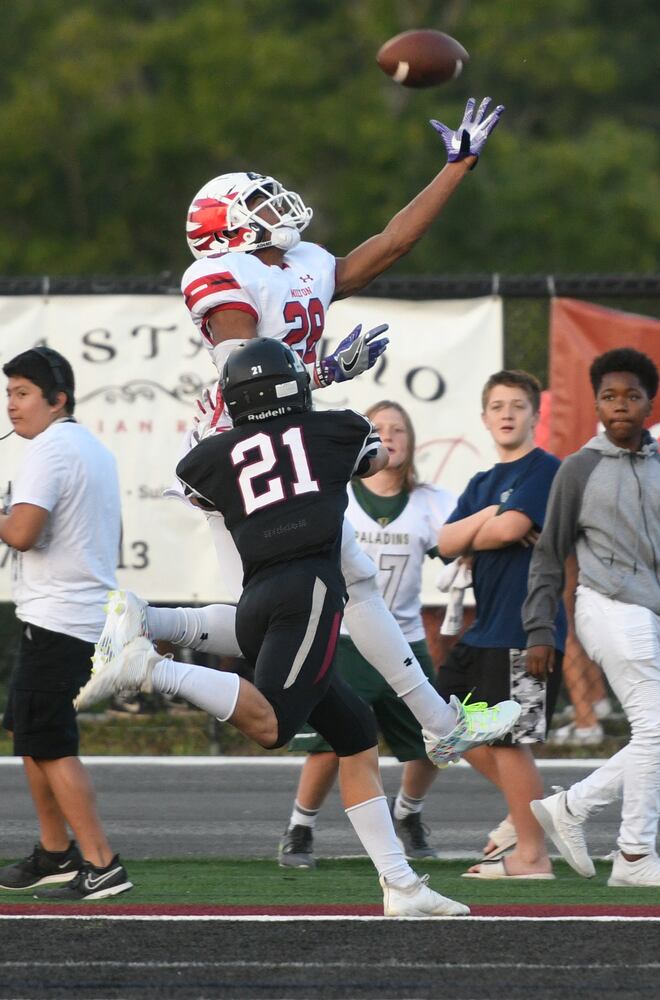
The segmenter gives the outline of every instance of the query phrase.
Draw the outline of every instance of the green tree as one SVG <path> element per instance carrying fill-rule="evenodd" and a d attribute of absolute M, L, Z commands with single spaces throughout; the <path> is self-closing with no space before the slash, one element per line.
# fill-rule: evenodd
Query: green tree
<path fill-rule="evenodd" d="M 427 123 L 431 116 L 458 123 L 467 96 L 490 93 L 508 109 L 481 163 L 452 200 L 441 222 L 398 268 L 400 272 L 644 271 L 655 267 L 660 231 L 658 164 L 658 110 L 653 87 L 660 9 L 645 0 L 569 0 L 478 3 L 450 0 L 441 8 L 430 0 L 222 0 L 69 0 L 23 0 L 5 5 L 0 50 L 0 125 L 4 139 L 0 155 L 0 181 L 8 195 L 1 206 L 0 272 L 66 274 L 180 272 L 188 261 L 182 227 L 190 198 L 207 178 L 232 169 L 256 169 L 279 176 L 316 209 L 310 235 L 341 254 L 382 226 L 441 166 L 445 151 Z M 446 86 L 417 92 L 400 87 L 380 73 L 374 55 L 382 41 L 398 31 L 421 26 L 438 28 L 458 37 L 472 55 L 462 77 Z"/>

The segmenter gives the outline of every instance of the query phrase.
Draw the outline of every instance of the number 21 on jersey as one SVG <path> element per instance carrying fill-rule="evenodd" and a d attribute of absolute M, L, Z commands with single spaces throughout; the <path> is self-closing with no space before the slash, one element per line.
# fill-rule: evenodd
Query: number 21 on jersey
<path fill-rule="evenodd" d="M 292 496 L 319 491 L 318 482 L 312 478 L 303 441 L 302 428 L 293 426 L 280 435 L 270 435 L 264 432 L 258 433 L 236 444 L 229 455 L 235 468 L 242 465 L 237 481 L 243 502 L 246 515 L 250 515 L 257 510 L 283 501 Z M 274 470 L 278 462 L 275 442 L 288 450 L 295 478 L 291 482 L 276 474 L 267 480 L 263 491 L 257 494 L 255 490 L 254 480 Z M 257 456 L 245 464 L 246 458 L 249 452 L 257 452 Z"/>

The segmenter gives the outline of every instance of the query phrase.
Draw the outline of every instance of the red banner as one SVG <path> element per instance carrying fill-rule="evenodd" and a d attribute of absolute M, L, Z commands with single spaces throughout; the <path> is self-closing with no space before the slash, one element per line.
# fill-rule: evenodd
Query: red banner
<path fill-rule="evenodd" d="M 598 430 L 593 393 L 589 378 L 589 367 L 595 357 L 614 348 L 631 347 L 648 355 L 660 369 L 660 321 L 648 317 L 626 313 L 571 299 L 554 299 L 551 305 L 550 328 L 550 387 L 552 396 L 549 451 L 561 458 L 579 449 Z M 656 398 L 648 425 L 658 437 L 660 428 L 652 426 L 660 424 L 660 393 Z"/>

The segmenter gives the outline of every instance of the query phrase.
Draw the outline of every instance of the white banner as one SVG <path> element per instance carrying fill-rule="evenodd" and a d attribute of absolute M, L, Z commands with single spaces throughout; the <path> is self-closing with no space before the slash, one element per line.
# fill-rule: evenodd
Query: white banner
<path fill-rule="evenodd" d="M 119 463 L 123 509 L 123 541 L 118 576 L 120 584 L 155 602 L 205 603 L 224 600 L 222 579 L 204 516 L 161 494 L 172 483 L 184 433 L 192 420 L 194 403 L 204 387 L 214 384 L 214 368 L 179 296 L 0 296 L 0 366 L 25 349 L 45 343 L 64 354 L 73 366 L 76 379 L 76 416 L 116 454 Z M 493 463 L 494 451 L 480 420 L 480 390 L 490 374 L 502 367 L 502 303 L 498 297 L 466 300 L 412 302 L 358 297 L 332 305 L 320 349 L 326 354 L 360 321 L 366 328 L 388 321 L 390 345 L 377 368 L 356 380 L 313 393 L 316 406 L 332 408 L 347 406 L 362 411 L 381 398 L 397 400 L 409 411 L 417 434 L 417 466 L 420 477 L 460 493 L 471 475 Z M 24 442 L 14 434 L 0 443 L 0 495 L 14 474 Z M 8 548 L 0 544 L 0 601 L 11 600 Z M 424 600 L 427 604 L 444 603 L 433 584 L 435 573 L 431 565 L 425 577 Z M 6 414 L 2 414 L 0 435 L 11 429 Z"/>

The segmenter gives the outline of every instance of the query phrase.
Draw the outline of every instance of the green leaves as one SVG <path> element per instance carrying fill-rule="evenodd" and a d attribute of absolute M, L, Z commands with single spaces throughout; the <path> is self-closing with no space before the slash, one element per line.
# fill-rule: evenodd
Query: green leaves
<path fill-rule="evenodd" d="M 343 254 L 377 230 L 441 168 L 445 154 L 427 122 L 431 117 L 458 124 L 466 97 L 490 95 L 508 109 L 479 166 L 448 205 L 443 218 L 398 269 L 408 271 L 648 270 L 654 267 L 658 235 L 658 118 L 651 39 L 659 36 L 660 10 L 640 0 L 557 0 L 551 5 L 525 0 L 510 4 L 472 4 L 455 0 L 441 15 L 431 2 L 331 2 L 208 0 L 145 2 L 26 0 L 5 10 L 0 48 L 0 181 L 6 194 L 0 206 L 0 273 L 176 273 L 188 263 L 183 220 L 191 196 L 209 176 L 235 169 L 254 169 L 280 176 L 316 209 L 309 235 Z M 374 62 L 378 46 L 394 32 L 424 25 L 450 32 L 466 45 L 472 59 L 456 82 L 425 91 L 407 91 L 385 77 Z"/>

